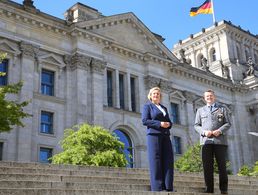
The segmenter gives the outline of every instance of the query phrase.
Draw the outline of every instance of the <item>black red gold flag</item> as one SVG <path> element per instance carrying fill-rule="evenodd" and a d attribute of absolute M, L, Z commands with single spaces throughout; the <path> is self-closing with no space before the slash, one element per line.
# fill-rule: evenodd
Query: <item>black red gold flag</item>
<path fill-rule="evenodd" d="M 196 16 L 198 14 L 212 14 L 213 12 L 213 10 L 211 0 L 206 0 L 201 6 L 197 7 L 195 7 L 191 8 L 190 12 L 190 16 Z"/>

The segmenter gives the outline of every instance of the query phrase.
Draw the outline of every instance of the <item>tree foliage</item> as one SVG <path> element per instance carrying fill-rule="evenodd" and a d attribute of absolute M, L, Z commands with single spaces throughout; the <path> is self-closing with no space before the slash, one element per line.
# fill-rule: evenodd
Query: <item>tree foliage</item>
<path fill-rule="evenodd" d="M 175 163 L 175 168 L 180 171 L 185 172 L 202 172 L 203 170 L 201 155 L 201 146 L 200 144 L 196 144 L 192 146 L 189 146 L 187 150 Z M 214 158 L 214 172 L 217 173 L 218 173 L 218 166 L 216 161 Z M 226 165 L 228 170 L 229 175 L 230 174 L 232 174 L 231 170 L 229 169 L 230 167 L 230 163 L 228 160 Z"/>
<path fill-rule="evenodd" d="M 202 161 L 200 155 L 201 146 L 199 144 L 195 144 L 197 145 L 189 146 L 187 150 L 175 163 L 175 168 L 180 171 L 185 172 L 200 172 L 203 170 L 202 167 Z"/>
<path fill-rule="evenodd" d="M 57 154 L 52 157 L 52 163 L 57 164 L 62 164 L 85 165 L 103 166 L 120 167 L 125 167 L 127 163 L 125 156 L 123 153 L 124 144 L 121 142 L 107 130 L 99 126 L 92 126 L 87 124 L 75 125 L 72 129 L 66 129 L 64 134 L 64 138 L 60 142 L 64 152 Z"/>
<path fill-rule="evenodd" d="M 238 173 L 239 176 L 253 176 L 258 177 L 258 161 L 256 161 L 253 167 L 252 165 L 251 167 L 247 165 L 243 165 L 240 169 Z"/>
<path fill-rule="evenodd" d="M 21 120 L 26 117 L 31 116 L 25 112 L 24 113 L 23 108 L 28 105 L 29 101 L 17 102 L 19 101 L 9 100 L 6 98 L 8 94 L 18 94 L 22 87 L 22 82 L 19 82 L 19 83 L 0 86 L 0 133 L 2 132 L 6 132 L 10 131 L 13 127 L 14 125 L 23 127 L 24 125 Z M 2 61 L 5 56 L 4 54 L 0 54 L 0 62 Z M 5 74 L 6 73 L 0 72 L 0 76 L 4 76 Z"/>

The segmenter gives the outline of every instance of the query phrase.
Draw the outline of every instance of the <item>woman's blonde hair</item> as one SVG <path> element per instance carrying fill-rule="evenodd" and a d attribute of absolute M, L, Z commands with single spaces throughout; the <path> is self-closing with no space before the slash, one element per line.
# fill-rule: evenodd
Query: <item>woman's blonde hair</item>
<path fill-rule="evenodd" d="M 154 87 L 150 89 L 147 97 L 148 97 L 149 100 L 152 101 L 151 96 L 153 92 L 153 91 L 158 90 L 160 93 L 160 99 L 161 97 L 161 89 L 158 87 Z"/>

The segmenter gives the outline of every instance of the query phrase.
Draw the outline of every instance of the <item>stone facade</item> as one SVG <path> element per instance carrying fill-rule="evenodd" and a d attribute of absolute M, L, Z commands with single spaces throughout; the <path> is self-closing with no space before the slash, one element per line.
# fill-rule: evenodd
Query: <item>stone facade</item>
<path fill-rule="evenodd" d="M 7 53 L 8 65 L 8 83 L 13 83 L 23 79 L 24 85 L 17 99 L 24 100 L 30 99 L 31 103 L 24 110 L 33 116 L 24 120 L 25 128 L 15 128 L 9 133 L 0 134 L 3 152 L 2 160 L 36 162 L 40 160 L 40 148 L 50 148 L 54 154 L 61 151 L 59 142 L 63 136 L 64 129 L 83 122 L 103 126 L 111 132 L 118 129 L 126 134 L 132 142 L 134 167 L 148 167 L 146 150 L 145 129 L 141 122 L 141 108 L 147 100 L 147 94 L 149 89 L 154 86 L 162 87 L 162 102 L 172 114 L 171 102 L 177 105 L 179 121 L 172 127 L 172 136 L 180 137 L 181 153 L 185 151 L 188 145 L 197 142 L 198 138 L 193 128 L 195 110 L 204 104 L 201 93 L 209 87 L 215 90 L 219 101 L 225 104 L 231 112 L 233 124 L 229 132 L 229 158 L 234 172 L 245 163 L 253 163 L 258 158 L 257 141 L 254 137 L 248 135 L 248 131 L 257 131 L 257 97 L 256 92 L 257 79 L 254 74 L 242 79 L 239 71 L 246 68 L 240 59 L 236 61 L 234 37 L 243 39 L 250 45 L 249 49 L 257 63 L 253 49 L 257 47 L 257 38 L 225 22 L 211 28 L 176 46 L 172 53 L 162 42 L 162 37 L 154 34 L 132 13 L 104 16 L 95 9 L 79 3 L 67 10 L 65 21 L 41 12 L 30 3 L 22 5 L 9 1 L 1 1 L 0 6 L 0 51 Z M 216 59 L 213 66 L 201 70 L 195 63 L 189 64 L 189 58 L 193 62 L 197 53 L 214 46 L 216 50 Z M 45 70 L 53 73 L 53 95 L 42 94 L 42 74 Z M 41 131 L 42 119 L 42 112 L 51 113 L 53 133 L 45 133 Z M 229 74 L 222 75 L 222 64 L 228 68 Z M 178 57 L 180 49 L 184 49 L 183 58 Z M 239 42 L 242 49 L 247 45 Z M 207 65 L 211 64 L 208 57 Z"/>

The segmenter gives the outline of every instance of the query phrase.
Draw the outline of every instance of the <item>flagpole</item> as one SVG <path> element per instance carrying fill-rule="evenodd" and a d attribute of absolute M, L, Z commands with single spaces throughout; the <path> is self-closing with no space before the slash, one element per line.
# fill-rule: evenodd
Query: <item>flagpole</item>
<path fill-rule="evenodd" d="M 214 7 L 213 0 L 211 0 L 212 8 L 213 12 L 212 10 L 213 22 L 214 25 L 216 21 L 215 16 L 215 12 Z"/>

